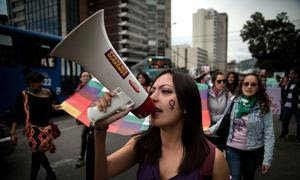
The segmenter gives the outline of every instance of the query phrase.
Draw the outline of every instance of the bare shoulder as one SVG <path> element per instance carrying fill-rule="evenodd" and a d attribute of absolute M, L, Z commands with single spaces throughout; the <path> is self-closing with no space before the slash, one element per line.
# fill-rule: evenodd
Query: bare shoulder
<path fill-rule="evenodd" d="M 216 149 L 215 154 L 215 160 L 213 170 L 213 176 L 212 180 L 229 180 L 229 172 L 228 165 L 225 159 L 223 152 L 219 151 L 221 150 Z"/>

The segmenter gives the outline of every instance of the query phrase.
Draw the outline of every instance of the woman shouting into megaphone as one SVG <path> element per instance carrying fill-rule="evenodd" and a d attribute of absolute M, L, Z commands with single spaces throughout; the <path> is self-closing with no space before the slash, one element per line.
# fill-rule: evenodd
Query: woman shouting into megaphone
<path fill-rule="evenodd" d="M 151 114 L 150 126 L 148 130 L 132 137 L 127 144 L 107 157 L 105 147 L 106 131 L 109 124 L 106 122 L 112 122 L 124 116 L 131 110 L 130 108 L 115 114 L 107 118 L 96 122 L 95 127 L 95 180 L 106 179 L 113 177 L 128 169 L 138 163 L 137 179 L 175 179 L 212 179 L 216 180 L 221 179 L 229 179 L 228 167 L 222 153 L 218 150 L 205 138 L 202 127 L 200 94 L 197 87 L 193 79 L 189 76 L 185 74 L 169 70 L 161 73 L 154 81 L 150 89 L 150 96 L 156 108 L 155 113 Z M 110 106 L 114 93 L 106 93 L 103 97 L 98 100 L 97 104 L 99 111 L 105 111 Z"/>

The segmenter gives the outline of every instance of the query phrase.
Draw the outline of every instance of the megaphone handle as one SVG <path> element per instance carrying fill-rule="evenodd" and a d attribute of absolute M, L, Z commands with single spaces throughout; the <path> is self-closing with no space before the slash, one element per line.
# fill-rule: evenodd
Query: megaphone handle
<path fill-rule="evenodd" d="M 113 90 L 116 94 L 116 95 L 112 97 L 111 105 L 108 107 L 106 112 L 100 112 L 97 106 L 92 107 L 88 108 L 87 112 L 88 118 L 92 123 L 93 124 L 97 121 L 98 121 L 107 117 L 113 114 L 119 110 L 122 110 L 130 107 L 134 105 L 134 103 L 130 97 L 122 91 L 122 89 L 118 87 L 114 90 Z"/>

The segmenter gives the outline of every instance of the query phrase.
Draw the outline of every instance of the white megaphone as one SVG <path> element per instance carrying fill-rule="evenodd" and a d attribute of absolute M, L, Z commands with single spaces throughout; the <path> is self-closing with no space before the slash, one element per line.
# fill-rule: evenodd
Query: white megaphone
<path fill-rule="evenodd" d="M 155 111 L 155 107 L 147 93 L 117 53 L 111 44 L 106 33 L 104 22 L 104 10 L 100 10 L 81 23 L 73 30 L 55 47 L 51 53 L 52 56 L 62 57 L 70 59 L 83 66 L 85 70 L 92 73 L 108 90 L 116 92 L 117 95 L 113 97 L 111 105 L 106 112 L 101 112 L 95 107 L 88 108 L 88 119 L 94 123 L 98 120 L 102 119 L 120 110 L 127 108 L 131 106 L 133 110 L 132 111 L 137 117 L 142 118 L 147 116 Z"/>

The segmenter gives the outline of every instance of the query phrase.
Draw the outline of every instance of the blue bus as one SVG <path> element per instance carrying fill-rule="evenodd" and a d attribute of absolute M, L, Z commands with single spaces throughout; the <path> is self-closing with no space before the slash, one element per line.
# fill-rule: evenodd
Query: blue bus
<path fill-rule="evenodd" d="M 132 72 L 136 75 L 140 72 L 142 71 L 147 73 L 152 79 L 156 77 L 158 74 L 164 70 L 172 68 L 171 58 L 164 56 L 149 56 L 142 61 L 131 67 Z"/>
<path fill-rule="evenodd" d="M 25 79 L 23 73 L 24 67 L 29 67 L 34 71 L 40 72 L 46 77 L 43 83 L 45 87 L 49 88 L 58 95 L 59 100 L 61 101 L 71 94 L 75 88 L 75 84 L 77 84 L 78 76 L 80 72 L 80 66 L 69 61 L 58 58 L 52 57 L 49 55 L 51 51 L 62 39 L 61 37 L 52 35 L 27 31 L 12 27 L 0 25 L 0 75 L 1 79 L 0 98 L 0 117 L 12 111 L 15 105 L 15 101 L 20 92 L 26 88 Z"/>

